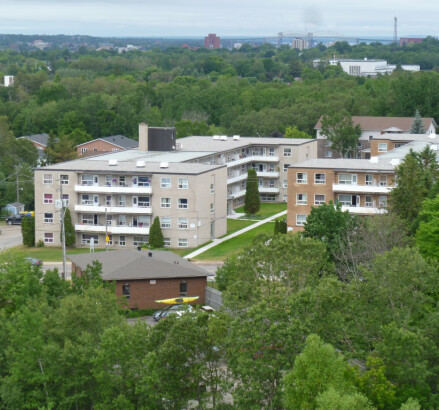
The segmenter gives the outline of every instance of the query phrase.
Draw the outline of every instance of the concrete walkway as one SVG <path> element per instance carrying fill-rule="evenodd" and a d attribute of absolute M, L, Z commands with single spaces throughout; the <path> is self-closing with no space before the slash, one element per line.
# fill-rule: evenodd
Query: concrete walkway
<path fill-rule="evenodd" d="M 190 259 L 195 257 L 216 246 L 221 243 L 258 227 L 266 223 L 276 219 L 282 216 L 287 214 L 287 210 L 286 210 L 279 213 L 258 222 L 235 232 L 229 235 L 219 239 L 215 239 L 209 244 L 183 257 L 186 259 Z"/>

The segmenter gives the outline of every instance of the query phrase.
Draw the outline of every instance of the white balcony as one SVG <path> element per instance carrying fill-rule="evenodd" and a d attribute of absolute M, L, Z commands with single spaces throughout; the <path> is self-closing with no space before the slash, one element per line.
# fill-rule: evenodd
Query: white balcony
<path fill-rule="evenodd" d="M 152 207 L 138 207 L 116 206 L 90 205 L 79 204 L 75 204 L 75 212 L 92 213 L 98 213 L 119 214 L 134 214 L 147 215 L 152 213 Z"/>
<path fill-rule="evenodd" d="M 233 193 L 229 195 L 231 199 L 232 198 L 237 198 L 245 196 L 246 190 L 240 190 L 242 191 L 231 192 Z"/>
<path fill-rule="evenodd" d="M 258 177 L 267 178 L 271 178 L 275 179 L 279 177 L 279 172 L 269 171 L 257 171 L 257 175 Z M 243 173 L 243 174 L 238 175 L 227 179 L 227 184 L 231 184 L 242 181 L 247 179 L 247 173 Z"/>
<path fill-rule="evenodd" d="M 393 187 L 386 186 L 372 185 L 365 185 L 343 184 L 333 184 L 333 192 L 339 192 L 354 193 L 358 194 L 362 193 L 389 194 Z"/>
<path fill-rule="evenodd" d="M 75 192 L 82 193 L 90 193 L 94 194 L 105 193 L 112 194 L 110 193 L 119 194 L 151 194 L 152 190 L 151 186 L 146 187 L 130 186 L 109 186 L 79 185 L 75 185 Z"/>
<path fill-rule="evenodd" d="M 275 163 L 279 162 L 279 157 L 275 156 L 261 156 L 263 155 L 251 156 L 251 155 L 235 160 L 237 161 L 232 161 L 227 163 L 227 167 L 232 167 L 253 162 L 271 162 Z"/>
<path fill-rule="evenodd" d="M 363 207 L 349 206 L 343 205 L 342 207 L 342 211 L 347 211 L 352 214 L 364 215 L 368 215 L 381 214 L 387 213 L 387 210 L 383 208 L 371 207 Z"/>
<path fill-rule="evenodd" d="M 229 178 L 227 179 L 227 183 L 228 185 L 245 180 L 247 179 L 247 173 L 245 173 L 243 174 Z"/>
<path fill-rule="evenodd" d="M 269 171 L 261 171 L 263 172 L 258 171 L 257 174 L 258 177 L 273 178 L 278 178 L 279 176 L 279 172 Z"/>
<path fill-rule="evenodd" d="M 279 188 L 273 187 L 269 187 L 259 186 L 259 193 L 272 193 L 276 194 L 279 193 Z"/>
<path fill-rule="evenodd" d="M 148 235 L 150 228 L 148 227 L 141 227 L 127 226 L 129 225 L 123 226 L 113 226 L 97 225 L 75 224 L 75 231 L 78 232 L 104 233 L 107 232 L 107 234 L 129 234 Z"/>

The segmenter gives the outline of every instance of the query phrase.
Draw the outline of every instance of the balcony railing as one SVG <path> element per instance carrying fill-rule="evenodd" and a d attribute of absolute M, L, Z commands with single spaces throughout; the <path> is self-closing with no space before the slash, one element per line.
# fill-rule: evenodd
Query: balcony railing
<path fill-rule="evenodd" d="M 106 233 L 111 235 L 112 234 L 136 234 L 149 235 L 150 226 L 134 226 L 126 225 L 120 226 L 112 225 L 108 226 L 104 225 L 97 225 L 75 224 L 75 231 L 80 232 Z"/>
<path fill-rule="evenodd" d="M 359 193 L 367 193 L 388 194 L 393 188 L 393 186 L 366 185 L 340 184 L 333 184 L 333 191 L 336 192 Z"/>
<path fill-rule="evenodd" d="M 102 193 L 109 193 L 132 194 L 151 194 L 152 190 L 151 186 L 138 186 L 130 185 L 132 186 L 127 185 L 123 186 L 117 185 L 113 185 L 109 186 L 105 185 L 75 185 L 75 192 L 84 193 L 93 193 L 97 194 Z"/>
<path fill-rule="evenodd" d="M 78 204 L 74 206 L 76 212 L 91 213 L 98 213 L 119 214 L 152 214 L 152 207 L 116 206 L 111 206 L 98 204 L 90 205 L 82 204 Z"/>

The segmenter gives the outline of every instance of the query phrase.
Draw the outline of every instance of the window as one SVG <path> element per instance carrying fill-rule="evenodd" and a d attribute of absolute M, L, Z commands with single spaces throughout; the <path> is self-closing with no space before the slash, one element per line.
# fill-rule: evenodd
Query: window
<path fill-rule="evenodd" d="M 112 224 L 112 216 L 111 214 L 107 214 L 106 220 L 106 224 L 107 226 L 111 226 Z"/>
<path fill-rule="evenodd" d="M 69 194 L 62 194 L 62 203 L 63 207 L 68 207 L 69 205 Z"/>
<path fill-rule="evenodd" d="M 181 281 L 180 284 L 180 296 L 187 296 L 188 292 L 187 291 L 187 282 L 185 281 Z"/>
<path fill-rule="evenodd" d="M 109 239 L 107 243 L 108 243 L 108 245 L 112 246 L 113 244 L 113 235 L 108 235 L 108 239 Z"/>
<path fill-rule="evenodd" d="M 379 143 L 378 146 L 378 152 L 387 152 L 387 143 Z"/>
<path fill-rule="evenodd" d="M 297 183 L 300 184 L 307 184 L 307 173 L 297 173 Z"/>
<path fill-rule="evenodd" d="M 93 148 L 93 151 L 96 152 L 99 150 L 97 148 Z"/>
<path fill-rule="evenodd" d="M 126 215 L 119 215 L 119 226 L 126 226 Z"/>
<path fill-rule="evenodd" d="M 81 185 L 85 186 L 89 186 L 98 185 L 98 176 L 96 175 L 85 174 L 81 175 Z"/>
<path fill-rule="evenodd" d="M 124 283 L 122 287 L 122 296 L 129 300 L 130 297 L 130 285 L 128 283 Z"/>
<path fill-rule="evenodd" d="M 214 203 L 211 203 L 210 206 L 210 212 L 211 214 L 215 213 Z"/>
<path fill-rule="evenodd" d="M 139 246 L 143 245 L 148 244 L 148 236 L 144 235 L 137 235 L 133 236 L 133 246 Z"/>
<path fill-rule="evenodd" d="M 81 197 L 81 204 L 86 205 L 98 205 L 99 203 L 99 197 L 98 195 L 82 194 Z"/>
<path fill-rule="evenodd" d="M 283 180 L 283 188 L 288 188 L 288 181 L 287 180 Z"/>
<path fill-rule="evenodd" d="M 113 176 L 109 175 L 106 175 L 105 180 L 106 178 L 106 186 L 110 186 L 110 188 L 113 184 Z"/>
<path fill-rule="evenodd" d="M 307 215 L 299 214 L 297 214 L 296 217 L 296 225 L 301 226 L 303 226 L 305 224 Z"/>
<path fill-rule="evenodd" d="M 124 235 L 122 236 L 123 235 L 119 236 L 119 245 L 122 246 L 126 246 L 126 237 Z"/>
<path fill-rule="evenodd" d="M 44 242 L 47 243 L 53 243 L 54 241 L 54 234 L 52 233 L 44 233 Z"/>
<path fill-rule="evenodd" d="M 184 238 L 179 238 L 178 241 L 178 247 L 188 247 L 188 239 Z"/>
<path fill-rule="evenodd" d="M 68 185 L 69 183 L 69 176 L 67 175 L 60 175 L 60 181 L 61 185 Z"/>
<path fill-rule="evenodd" d="M 119 197 L 118 206 L 123 207 L 127 206 L 126 205 L 126 196 L 124 195 L 120 195 Z"/>
<path fill-rule="evenodd" d="M 171 239 L 169 238 L 164 238 L 164 246 L 171 246 Z"/>
<path fill-rule="evenodd" d="M 338 175 L 338 180 L 339 184 L 354 185 L 358 184 L 357 183 L 357 175 L 355 174 L 344 174 L 344 173 Z"/>
<path fill-rule="evenodd" d="M 365 198 L 365 206 L 368 207 L 372 207 L 373 205 L 373 199 L 372 195 L 366 195 Z"/>
<path fill-rule="evenodd" d="M 178 218 L 178 229 L 188 229 L 188 218 Z"/>
<path fill-rule="evenodd" d="M 151 182 L 149 177 L 141 176 L 139 176 L 136 181 L 137 181 L 137 185 L 140 187 L 149 187 Z M 134 184 L 134 180 L 133 178 L 133 182 Z"/>
<path fill-rule="evenodd" d="M 44 213 L 44 217 L 43 222 L 46 223 L 53 223 L 53 213 Z"/>
<path fill-rule="evenodd" d="M 394 146 L 396 148 L 398 148 L 406 144 L 402 143 L 395 143 Z"/>
<path fill-rule="evenodd" d="M 338 197 L 338 202 L 342 204 L 343 205 L 347 206 L 351 206 L 353 205 L 353 201 L 352 200 L 353 196 L 351 195 L 339 194 Z"/>
<path fill-rule="evenodd" d="M 284 164 L 283 167 L 283 171 L 286 172 L 287 172 L 289 167 L 290 167 L 291 164 Z"/>
<path fill-rule="evenodd" d="M 99 238 L 98 235 L 87 234 L 83 234 L 82 237 L 82 244 L 90 244 L 93 238 L 93 244 L 96 245 L 99 243 L 98 238 Z"/>
<path fill-rule="evenodd" d="M 296 204 L 299 205 L 307 205 L 307 194 L 303 194 L 299 193 L 297 194 L 296 195 Z"/>
<path fill-rule="evenodd" d="M 138 215 L 140 216 L 134 216 L 133 219 L 133 226 L 136 227 L 150 227 L 150 223 L 151 219 L 150 216 L 142 215 Z"/>
<path fill-rule="evenodd" d="M 163 188 L 171 188 L 171 178 L 167 177 L 162 177 L 161 179 L 161 183 L 160 187 Z"/>
<path fill-rule="evenodd" d="M 141 207 L 150 207 L 150 197 L 148 196 L 141 196 L 139 197 L 138 198 L 138 206 Z"/>
<path fill-rule="evenodd" d="M 316 173 L 315 176 L 314 183 L 317 184 L 326 184 L 326 174 L 322 173 Z"/>
<path fill-rule="evenodd" d="M 283 152 L 283 156 L 286 157 L 291 157 L 292 153 L 292 152 L 291 148 L 284 148 Z"/>
<path fill-rule="evenodd" d="M 332 158 L 333 154 L 334 153 L 330 150 L 326 150 L 325 155 L 326 158 Z"/>
<path fill-rule="evenodd" d="M 120 150 L 116 148 L 112 148 L 113 153 L 114 152 L 118 152 Z"/>
<path fill-rule="evenodd" d="M 386 206 L 387 208 L 387 196 L 379 196 L 379 207 L 385 208 Z"/>
<path fill-rule="evenodd" d="M 321 205 L 325 203 L 325 195 L 323 194 L 315 194 L 314 199 L 314 204 L 317 205 Z"/>
<path fill-rule="evenodd" d="M 97 224 L 97 217 L 96 220 L 96 224 L 95 221 L 95 217 L 98 215 L 88 214 L 83 214 L 80 221 L 82 223 L 80 224 L 89 225 L 93 225 Z"/>
<path fill-rule="evenodd" d="M 270 179 L 269 182 L 269 186 L 270 188 L 274 188 L 275 186 L 275 181 L 274 179 Z"/>
<path fill-rule="evenodd" d="M 357 149 L 361 150 L 362 148 L 362 142 L 360 141 L 361 142 L 357 142 Z"/>
<path fill-rule="evenodd" d="M 161 227 L 162 229 L 166 229 L 171 228 L 171 217 L 161 217 L 160 219 L 161 223 Z"/>
<path fill-rule="evenodd" d="M 325 140 L 325 146 L 327 147 L 331 147 L 332 143 L 333 142 L 329 140 Z"/>
<path fill-rule="evenodd" d="M 179 178 L 178 181 L 178 189 L 188 189 L 188 179 L 186 178 Z"/>
<path fill-rule="evenodd" d="M 269 156 L 274 156 L 275 152 L 275 149 L 273 148 L 269 148 Z"/>
<path fill-rule="evenodd" d="M 271 202 L 275 202 L 276 199 L 276 195 L 274 194 L 261 194 L 260 197 L 261 201 Z M 244 199 L 242 199 L 242 202 L 244 202 Z"/>
<path fill-rule="evenodd" d="M 367 186 L 371 186 L 373 183 L 373 175 L 367 174 L 365 177 L 365 183 Z"/>
<path fill-rule="evenodd" d="M 82 149 L 81 147 L 81 154 L 84 154 L 84 152 L 88 151 L 88 148 L 83 147 Z"/>
<path fill-rule="evenodd" d="M 214 194 L 215 190 L 214 184 L 210 184 L 210 193 L 213 194 Z"/>
<path fill-rule="evenodd" d="M 112 196 L 110 195 L 108 195 L 104 198 L 106 198 L 105 201 L 106 206 L 111 206 L 112 204 Z"/>
<path fill-rule="evenodd" d="M 268 171 L 270 172 L 274 172 L 275 170 L 275 165 L 273 163 L 269 163 L 271 164 L 268 164 Z"/>
<path fill-rule="evenodd" d="M 380 179 L 379 177 L 380 182 L 380 186 L 387 186 L 387 175 L 380 175 Z"/>
<path fill-rule="evenodd" d="M 283 195 L 283 202 L 287 202 L 288 196 L 287 195 Z"/>
<path fill-rule="evenodd" d="M 51 185 L 53 183 L 52 174 L 44 174 L 43 177 L 43 184 L 46 184 Z"/>
<path fill-rule="evenodd" d="M 178 208 L 181 209 L 188 209 L 188 199 L 186 198 L 179 198 L 178 201 Z"/>
<path fill-rule="evenodd" d="M 264 179 L 260 178 L 258 180 L 258 186 L 261 187 L 263 186 L 263 180 Z"/>
<path fill-rule="evenodd" d="M 44 194 L 44 204 L 52 204 L 53 202 L 53 194 Z"/>
<path fill-rule="evenodd" d="M 170 208 L 171 206 L 171 198 L 161 198 L 161 203 L 160 207 L 163 208 Z"/>
<path fill-rule="evenodd" d="M 126 181 L 126 177 L 124 176 L 119 176 L 119 186 L 125 187 L 126 185 L 127 187 Z"/>

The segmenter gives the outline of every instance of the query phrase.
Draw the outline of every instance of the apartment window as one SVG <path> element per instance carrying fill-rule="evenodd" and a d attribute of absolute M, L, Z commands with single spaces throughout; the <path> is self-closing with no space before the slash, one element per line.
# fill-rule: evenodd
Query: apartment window
<path fill-rule="evenodd" d="M 106 186 L 107 186 L 111 187 L 113 183 L 113 176 L 111 175 L 106 175 L 105 180 L 106 178 Z"/>
<path fill-rule="evenodd" d="M 124 195 L 120 195 L 119 197 L 118 206 L 123 207 L 127 206 L 126 205 L 126 196 Z"/>
<path fill-rule="evenodd" d="M 187 282 L 185 281 L 181 281 L 180 284 L 180 296 L 187 296 L 188 292 L 187 291 Z"/>
<path fill-rule="evenodd" d="M 171 245 L 171 239 L 169 238 L 164 238 L 164 246 L 166 247 L 170 247 Z"/>
<path fill-rule="evenodd" d="M 111 214 L 107 214 L 106 220 L 106 224 L 107 226 L 111 226 L 112 224 L 112 216 Z"/>
<path fill-rule="evenodd" d="M 301 214 L 296 214 L 296 225 L 301 226 L 303 226 L 306 222 L 307 215 Z"/>
<path fill-rule="evenodd" d="M 69 194 L 62 194 L 62 203 L 63 207 L 68 207 L 69 205 Z"/>
<path fill-rule="evenodd" d="M 339 184 L 354 185 L 358 184 L 357 183 L 357 174 L 344 174 L 344 173 L 338 175 L 338 180 Z"/>
<path fill-rule="evenodd" d="M 52 233 L 44 233 L 44 243 L 53 243 L 54 241 L 54 234 Z"/>
<path fill-rule="evenodd" d="M 325 140 L 325 146 L 327 147 L 331 147 L 332 143 L 333 142 L 329 140 Z"/>
<path fill-rule="evenodd" d="M 161 217 L 160 220 L 162 229 L 166 229 L 171 228 L 171 218 L 169 217 Z"/>
<path fill-rule="evenodd" d="M 362 142 L 358 142 L 357 145 L 357 149 L 361 150 L 362 148 Z"/>
<path fill-rule="evenodd" d="M 137 235 L 133 236 L 133 246 L 139 246 L 148 244 L 148 236 L 144 235 Z"/>
<path fill-rule="evenodd" d="M 258 180 L 258 186 L 261 187 L 263 186 L 263 180 L 264 179 L 260 178 Z"/>
<path fill-rule="evenodd" d="M 81 197 L 81 204 L 84 205 L 98 205 L 99 201 L 99 197 L 98 195 L 82 194 Z"/>
<path fill-rule="evenodd" d="M 286 157 L 291 157 L 292 153 L 292 152 L 291 148 L 284 148 L 283 152 L 283 156 Z"/>
<path fill-rule="evenodd" d="M 81 224 L 88 225 L 97 225 L 98 220 L 97 219 L 97 215 L 89 214 L 83 214 L 81 220 Z"/>
<path fill-rule="evenodd" d="M 351 195 L 339 194 L 338 197 L 338 202 L 342 204 L 343 205 L 348 206 L 352 206 L 353 204 L 353 199 L 352 201 L 353 196 Z"/>
<path fill-rule="evenodd" d="M 241 189 L 246 189 L 246 180 L 245 180 L 241 182 Z"/>
<path fill-rule="evenodd" d="M 107 244 L 111 246 L 113 245 L 113 235 L 108 235 L 108 240 Z"/>
<path fill-rule="evenodd" d="M 333 154 L 334 153 L 330 150 L 326 150 L 325 155 L 326 158 L 332 158 Z"/>
<path fill-rule="evenodd" d="M 283 171 L 286 172 L 287 172 L 289 167 L 290 167 L 291 164 L 284 164 L 283 167 Z"/>
<path fill-rule="evenodd" d="M 68 185 L 69 183 L 69 176 L 67 175 L 60 175 L 60 181 L 61 185 Z"/>
<path fill-rule="evenodd" d="M 387 186 L 387 175 L 380 175 L 380 186 Z"/>
<path fill-rule="evenodd" d="M 53 223 L 53 213 L 44 213 L 44 217 L 43 222 L 46 223 Z"/>
<path fill-rule="evenodd" d="M 297 195 L 296 193 L 296 204 L 299 205 L 307 205 L 307 194 L 298 193 Z"/>
<path fill-rule="evenodd" d="M 126 299 L 130 299 L 130 285 L 128 283 L 124 283 L 122 287 L 122 294 Z"/>
<path fill-rule="evenodd" d="M 274 179 L 270 179 L 269 182 L 269 186 L 270 188 L 274 188 L 275 186 L 275 181 Z"/>
<path fill-rule="evenodd" d="M 373 205 L 373 199 L 372 195 L 366 195 L 365 198 L 365 206 L 368 207 L 372 207 Z"/>
<path fill-rule="evenodd" d="M 304 173 L 300 172 L 302 173 L 297 173 L 297 178 L 296 180 L 298 184 L 307 184 L 307 173 Z"/>
<path fill-rule="evenodd" d="M 94 245 L 98 245 L 99 242 L 98 235 L 92 234 L 83 234 L 82 237 L 82 244 L 90 244 L 92 241 L 93 239 L 93 243 Z"/>
<path fill-rule="evenodd" d="M 188 229 L 188 218 L 178 218 L 178 229 Z"/>
<path fill-rule="evenodd" d="M 171 206 L 171 198 L 163 198 L 162 196 L 161 200 L 161 204 L 160 207 L 163 208 L 170 208 Z"/>
<path fill-rule="evenodd" d="M 126 226 L 126 215 L 119 215 L 118 220 L 119 218 L 119 226 Z"/>
<path fill-rule="evenodd" d="M 184 238 L 179 238 L 178 241 L 178 247 L 188 247 L 188 239 Z"/>
<path fill-rule="evenodd" d="M 316 173 L 315 176 L 314 183 L 317 184 L 326 184 L 326 174 L 322 173 Z"/>
<path fill-rule="evenodd" d="M 122 246 L 126 246 L 126 236 L 122 235 L 120 236 L 119 237 L 119 245 Z"/>
<path fill-rule="evenodd" d="M 53 204 L 53 194 L 44 194 L 44 204 Z"/>
<path fill-rule="evenodd" d="M 371 186 L 373 183 L 373 175 L 367 174 L 366 173 L 365 179 L 365 183 L 367 186 Z"/>
<path fill-rule="evenodd" d="M 387 196 L 379 196 L 379 207 L 385 208 L 386 206 L 387 208 Z"/>
<path fill-rule="evenodd" d="M 211 203 L 210 206 L 210 212 L 211 214 L 215 213 L 214 203 Z"/>
<path fill-rule="evenodd" d="M 171 188 L 171 178 L 167 177 L 162 177 L 161 180 L 161 188 Z"/>
<path fill-rule="evenodd" d="M 127 186 L 126 181 L 126 177 L 124 176 L 119 176 L 118 181 L 118 185 L 122 187 L 123 187 Z"/>
<path fill-rule="evenodd" d="M 276 195 L 274 194 L 261 194 L 260 197 L 261 201 L 270 202 L 275 202 L 276 198 Z M 244 199 L 242 199 L 242 202 L 244 202 Z"/>
<path fill-rule="evenodd" d="M 108 195 L 104 198 L 106 198 L 105 201 L 106 206 L 111 206 L 112 204 L 112 196 L 110 195 Z"/>
<path fill-rule="evenodd" d="M 149 177 L 142 176 L 138 176 L 136 180 L 139 187 L 149 187 L 151 182 Z M 133 182 L 134 184 L 134 179 Z"/>
<path fill-rule="evenodd" d="M 270 172 L 274 172 L 275 170 L 275 165 L 273 163 L 269 163 L 271 164 L 268 164 L 268 171 Z"/>
<path fill-rule="evenodd" d="M 188 199 L 186 198 L 179 198 L 178 201 L 178 208 L 181 209 L 188 209 Z"/>
<path fill-rule="evenodd" d="M 287 195 L 283 195 L 283 202 L 287 202 L 288 198 L 288 196 Z"/>
<path fill-rule="evenodd" d="M 288 181 L 287 180 L 283 180 L 283 188 L 288 188 Z"/>
<path fill-rule="evenodd" d="M 136 227 L 149 227 L 150 225 L 150 216 L 142 215 L 137 216 L 133 217 L 133 226 Z"/>
<path fill-rule="evenodd" d="M 44 174 L 43 177 L 43 184 L 46 184 L 51 185 L 53 183 L 52 174 Z"/>
<path fill-rule="evenodd" d="M 97 175 L 83 174 L 81 176 L 81 185 L 86 186 L 97 186 L 99 180 Z"/>
<path fill-rule="evenodd" d="M 178 181 L 178 189 L 188 189 L 188 179 L 186 178 L 179 178 Z"/>
<path fill-rule="evenodd" d="M 314 197 L 314 204 L 317 205 L 321 205 L 325 203 L 325 195 L 323 194 L 315 194 Z"/>
<path fill-rule="evenodd" d="M 275 154 L 275 149 L 273 148 L 269 148 L 269 156 L 274 156 Z"/>
<path fill-rule="evenodd" d="M 215 190 L 214 184 L 210 184 L 210 193 L 213 194 L 214 194 Z"/>
<path fill-rule="evenodd" d="M 387 143 L 379 143 L 378 146 L 378 152 L 387 152 Z"/>
<path fill-rule="evenodd" d="M 138 206 L 141 207 L 150 207 L 150 197 L 148 196 L 141 196 L 139 197 L 138 198 Z"/>

